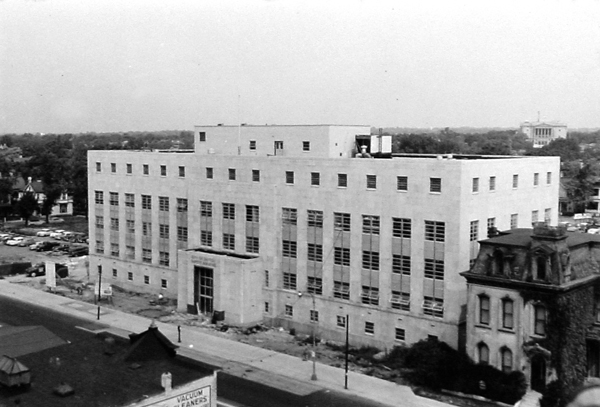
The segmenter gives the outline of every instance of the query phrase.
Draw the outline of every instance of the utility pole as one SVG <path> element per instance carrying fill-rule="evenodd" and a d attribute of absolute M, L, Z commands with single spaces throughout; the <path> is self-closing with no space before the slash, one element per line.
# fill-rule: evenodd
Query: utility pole
<path fill-rule="evenodd" d="M 100 265 L 98 265 L 98 275 L 99 273 L 98 282 L 98 295 L 97 302 L 98 306 L 97 313 L 97 320 L 100 320 L 100 309 L 101 289 L 101 284 L 102 270 L 102 266 Z"/>
<path fill-rule="evenodd" d="M 347 313 L 346 318 L 346 339 L 345 360 L 345 383 L 344 387 L 347 391 L 348 387 L 348 374 L 349 352 L 349 316 Z"/>
<path fill-rule="evenodd" d="M 312 337 L 313 341 L 313 352 L 312 356 L 313 362 L 313 370 L 311 378 L 311 380 L 315 381 L 317 380 L 316 367 L 316 330 L 314 324 L 313 327 L 313 333 Z M 315 311 L 316 313 L 315 296 L 313 292 L 312 295 L 312 301 L 313 311 Z M 315 324 L 318 323 L 318 318 L 315 322 Z"/>

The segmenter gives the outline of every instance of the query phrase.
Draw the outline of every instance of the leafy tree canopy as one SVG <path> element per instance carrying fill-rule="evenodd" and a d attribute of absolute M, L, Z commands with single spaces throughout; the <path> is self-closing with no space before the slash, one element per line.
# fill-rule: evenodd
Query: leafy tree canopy
<path fill-rule="evenodd" d="M 28 225 L 29 220 L 33 214 L 39 207 L 37 200 L 34 194 L 30 192 L 27 192 L 21 197 L 17 203 L 15 208 L 17 212 L 25 221 L 25 225 Z"/>

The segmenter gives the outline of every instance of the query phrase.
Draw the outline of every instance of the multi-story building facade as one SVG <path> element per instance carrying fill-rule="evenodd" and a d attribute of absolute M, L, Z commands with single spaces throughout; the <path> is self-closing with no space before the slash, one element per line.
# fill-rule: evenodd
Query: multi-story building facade
<path fill-rule="evenodd" d="M 524 372 L 533 390 L 543 391 L 548 383 L 557 380 L 571 388 L 579 386 L 585 377 L 600 377 L 600 242 L 600 236 L 585 233 L 567 232 L 564 226 L 552 227 L 539 222 L 534 228 L 506 231 L 482 241 L 479 256 L 470 271 L 463 273 L 468 283 L 467 330 L 467 352 L 475 361 L 492 365 L 505 371 L 517 370 Z"/>
<path fill-rule="evenodd" d="M 90 267 L 102 267 L 106 276 L 125 288 L 161 292 L 177 298 L 179 309 L 194 312 L 224 311 L 225 322 L 241 325 L 268 322 L 342 341 L 348 323 L 351 341 L 386 347 L 434 336 L 456 346 L 466 297 L 466 285 L 460 275 L 477 256 L 478 240 L 485 236 L 489 227 L 505 228 L 525 226 L 542 219 L 557 223 L 559 157 L 514 157 L 395 155 L 384 152 L 390 141 L 370 136 L 369 126 L 196 126 L 194 152 L 89 151 L 90 231 Z M 369 147 L 360 155 L 361 145 Z"/>
<path fill-rule="evenodd" d="M 527 122 L 529 121 L 521 123 L 520 127 L 520 131 L 526 135 L 528 139 L 532 141 L 534 148 L 540 148 L 548 144 L 552 141 L 561 138 L 567 138 L 567 125 L 556 122 Z"/>

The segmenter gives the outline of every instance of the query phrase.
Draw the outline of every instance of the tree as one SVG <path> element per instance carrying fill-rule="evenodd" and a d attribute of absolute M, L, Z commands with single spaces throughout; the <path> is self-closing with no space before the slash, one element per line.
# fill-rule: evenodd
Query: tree
<path fill-rule="evenodd" d="M 35 196 L 32 192 L 26 192 L 17 203 L 15 208 L 17 212 L 25 221 L 25 226 L 27 226 L 30 218 L 33 214 L 39 207 L 37 200 Z"/>
<path fill-rule="evenodd" d="M 46 223 L 49 223 L 49 217 L 52 213 L 52 210 L 57 201 L 60 197 L 63 191 L 62 187 L 58 185 L 50 185 L 44 187 L 44 191 L 45 197 L 42 203 L 40 210 L 41 214 L 46 217 Z"/>
<path fill-rule="evenodd" d="M 567 185 L 567 194 L 575 203 L 575 212 L 583 212 L 588 201 L 594 190 L 594 182 L 597 177 L 598 172 L 598 168 L 590 162 L 583 165 Z"/>
<path fill-rule="evenodd" d="M 564 139 L 560 138 L 550 142 L 548 145 L 544 146 L 533 153 L 534 155 L 545 156 L 561 156 L 561 162 L 572 161 L 576 160 L 580 158 L 580 148 L 576 141 L 572 139 Z"/>

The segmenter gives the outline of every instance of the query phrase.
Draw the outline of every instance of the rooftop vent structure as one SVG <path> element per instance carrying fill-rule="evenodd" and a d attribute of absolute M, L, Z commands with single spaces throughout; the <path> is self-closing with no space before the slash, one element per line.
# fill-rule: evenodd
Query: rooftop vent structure
<path fill-rule="evenodd" d="M 30 385 L 31 377 L 30 369 L 24 365 L 15 358 L 5 355 L 0 358 L 0 384 L 10 387 L 14 387 L 23 385 L 27 386 Z"/>

